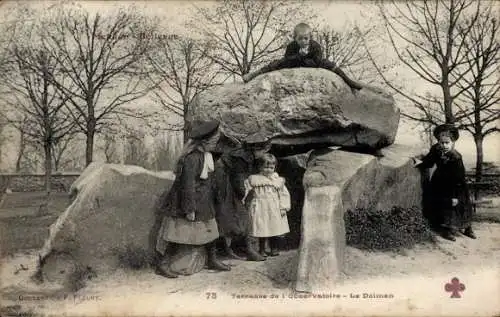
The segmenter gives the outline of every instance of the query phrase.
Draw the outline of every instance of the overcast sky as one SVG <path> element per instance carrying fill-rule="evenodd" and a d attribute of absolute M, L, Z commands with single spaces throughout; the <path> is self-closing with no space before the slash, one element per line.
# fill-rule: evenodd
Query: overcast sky
<path fill-rule="evenodd" d="M 213 5 L 212 1 L 78 1 L 79 5 L 92 12 L 103 12 L 111 11 L 121 6 L 133 3 L 146 14 L 161 16 L 165 27 L 170 30 L 175 29 L 180 32 L 185 31 L 190 32 L 183 27 L 183 23 L 196 6 L 200 7 Z M 377 17 L 376 8 L 369 1 L 327 1 L 311 0 L 310 5 L 322 21 L 334 28 L 340 30 L 349 25 L 355 23 L 362 27 L 370 25 Z M 500 162 L 500 138 L 498 134 L 490 137 L 486 140 L 485 153 L 485 159 Z M 463 136 L 457 143 L 457 147 L 462 153 L 469 164 L 473 163 L 475 155 L 474 141 L 463 132 Z M 413 128 L 403 123 L 398 133 L 398 142 L 407 143 L 419 142 L 417 134 Z M 414 86 L 411 88 L 421 91 L 425 91 L 431 87 L 423 85 L 410 73 L 403 70 L 399 81 Z M 389 56 L 394 56 L 389 45 L 382 40 L 377 47 Z M 55 1 L 33 1 L 31 5 L 42 6 L 50 6 Z M 7 8 L 9 3 L 0 6 L 0 10 Z"/>

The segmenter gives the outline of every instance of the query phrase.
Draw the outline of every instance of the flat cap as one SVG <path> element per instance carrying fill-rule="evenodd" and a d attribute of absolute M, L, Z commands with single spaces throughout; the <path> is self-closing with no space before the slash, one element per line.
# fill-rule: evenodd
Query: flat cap
<path fill-rule="evenodd" d="M 251 134 L 249 135 L 243 140 L 243 144 L 247 147 L 264 147 L 269 144 L 271 143 L 271 139 L 269 137 L 262 133 L 258 132 L 258 133 Z"/>
<path fill-rule="evenodd" d="M 219 126 L 219 121 L 215 120 L 210 120 L 204 121 L 200 120 L 196 120 L 191 123 L 191 129 L 189 133 L 189 138 L 194 139 L 202 139 L 210 136 L 216 132 Z"/>
<path fill-rule="evenodd" d="M 459 136 L 459 130 L 452 124 L 443 124 L 438 126 L 434 129 L 433 134 L 436 139 L 438 139 L 440 134 L 444 132 L 445 132 L 449 133 L 452 140 L 454 141 L 458 140 Z"/>
<path fill-rule="evenodd" d="M 247 136 L 244 140 L 244 144 L 251 145 L 256 145 L 267 144 L 270 142 L 270 138 L 265 135 L 265 134 L 259 132 Z"/>

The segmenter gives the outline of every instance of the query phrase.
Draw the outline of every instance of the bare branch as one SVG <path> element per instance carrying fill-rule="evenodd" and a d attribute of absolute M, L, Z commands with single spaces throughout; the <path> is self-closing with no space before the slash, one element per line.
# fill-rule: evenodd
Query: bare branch
<path fill-rule="evenodd" d="M 442 93 L 441 101 L 447 123 L 456 121 L 453 106 L 457 99 L 469 89 L 466 85 L 461 84 L 471 71 L 470 67 L 464 67 L 467 59 L 465 55 L 465 41 L 458 38 L 459 30 L 466 31 L 473 29 L 480 11 L 479 6 L 473 7 L 473 1 L 465 0 L 453 0 L 449 1 L 427 2 L 407 2 L 403 4 L 393 1 L 391 7 L 383 4 L 379 6 L 389 40 L 401 63 L 413 71 L 417 76 L 440 89 Z M 414 97 L 408 98 L 408 93 L 400 89 L 396 92 L 413 102 Z"/>
<path fill-rule="evenodd" d="M 116 13 L 106 16 L 99 13 L 93 15 L 81 9 L 67 8 L 62 8 L 54 18 L 48 21 L 47 26 L 45 48 L 57 62 L 58 69 L 66 75 L 65 81 L 57 77 L 50 78 L 52 84 L 59 89 L 68 100 L 64 107 L 73 119 L 78 121 L 76 126 L 87 136 L 87 143 L 92 145 L 96 129 L 100 122 L 108 120 L 121 106 L 145 96 L 153 88 L 146 79 L 148 70 L 143 67 L 146 61 L 145 56 L 152 48 L 154 37 L 142 36 L 142 34 L 156 34 L 157 20 L 150 21 L 131 8 L 127 10 L 119 9 Z M 87 146 L 87 165 L 92 161 L 92 147 Z"/>
<path fill-rule="evenodd" d="M 196 95 L 212 86 L 219 84 L 224 77 L 219 76 L 219 69 L 214 61 L 208 56 L 211 49 L 206 43 L 196 41 L 192 39 L 173 35 L 167 40 L 160 40 L 153 51 L 148 56 L 148 60 L 154 71 L 150 74 L 149 79 L 153 84 L 155 88 L 153 92 L 157 100 L 166 110 L 184 118 L 192 101 Z"/>
<path fill-rule="evenodd" d="M 190 24 L 190 29 L 197 29 L 201 35 L 205 37 L 213 50 L 209 51 L 208 57 L 224 71 L 230 74 L 241 76 L 269 61 L 277 57 L 283 48 L 286 40 L 286 35 L 292 28 L 295 20 L 299 17 L 306 19 L 312 16 L 301 1 L 297 2 L 276 1 L 221 0 L 213 9 L 205 9 L 195 8 L 196 16 Z M 294 19 L 290 19 L 293 15 Z"/>

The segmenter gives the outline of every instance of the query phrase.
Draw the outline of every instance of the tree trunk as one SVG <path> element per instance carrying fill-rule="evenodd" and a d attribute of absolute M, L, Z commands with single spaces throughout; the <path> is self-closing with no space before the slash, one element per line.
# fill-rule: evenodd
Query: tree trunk
<path fill-rule="evenodd" d="M 46 196 L 44 200 L 41 204 L 39 208 L 38 214 L 39 216 L 43 215 L 47 215 L 49 211 L 48 206 L 50 198 L 51 189 L 52 169 L 52 145 L 47 142 L 44 145 L 44 165 L 45 179 L 44 184 Z"/>
<path fill-rule="evenodd" d="M 184 117 L 184 121 L 183 136 L 183 143 L 186 144 L 189 138 L 189 134 L 190 126 L 186 119 L 188 115 L 189 109 L 189 105 L 188 103 L 184 103 L 184 109 L 183 107 L 184 113 L 183 112 Z"/>
<path fill-rule="evenodd" d="M 449 85 L 448 78 L 447 70 L 443 70 L 443 83 L 442 87 L 443 93 L 443 99 L 445 118 L 445 123 L 449 124 L 453 124 L 455 121 L 455 117 L 454 119 L 452 108 L 452 104 L 453 100 L 452 99 Z"/>
<path fill-rule="evenodd" d="M 55 159 L 54 157 L 54 168 L 55 172 L 58 172 L 59 171 L 59 167 L 60 159 L 56 157 Z"/>
<path fill-rule="evenodd" d="M 484 139 L 482 135 L 478 135 L 474 137 L 476 148 L 476 163 L 475 178 L 476 182 L 477 182 L 481 181 L 482 177 L 483 167 L 483 139 Z"/>
<path fill-rule="evenodd" d="M 58 149 L 57 147 L 53 145 L 51 154 L 53 158 L 53 163 L 54 171 L 57 172 L 59 171 L 63 157 L 64 154 L 67 147 L 67 141 L 68 140 L 60 141 L 61 142 L 66 142 L 59 145 L 61 146 Z"/>
<path fill-rule="evenodd" d="M 94 145 L 95 129 L 95 124 L 93 123 L 89 123 L 88 125 L 87 123 L 86 143 L 86 166 L 88 166 L 92 163 L 93 159 L 93 149 Z"/>
<path fill-rule="evenodd" d="M 189 137 L 188 129 L 185 127 L 183 131 L 183 142 L 184 144 L 188 141 Z"/>
<path fill-rule="evenodd" d="M 45 190 L 48 194 L 51 190 L 51 186 L 52 168 L 52 149 L 51 145 L 44 145 L 45 163 Z"/>
<path fill-rule="evenodd" d="M 55 148 L 56 147 L 54 147 L 51 152 L 53 164 L 53 171 L 57 172 L 59 171 L 59 167 L 60 157 L 61 157 L 57 152 Z"/>
<path fill-rule="evenodd" d="M 433 125 L 430 123 L 426 123 L 427 126 L 425 127 L 426 131 L 427 140 L 428 144 L 427 144 L 429 148 L 433 145 L 434 141 L 433 130 Z"/>
<path fill-rule="evenodd" d="M 90 165 L 93 160 L 93 156 L 94 140 L 97 121 L 95 115 L 95 107 L 94 98 L 95 94 L 93 82 L 88 77 L 88 87 L 86 103 L 87 105 L 88 116 L 86 120 L 86 167 Z"/>
<path fill-rule="evenodd" d="M 2 164 L 2 145 L 4 142 L 5 141 L 3 135 L 5 124 L 2 120 L 2 118 L 0 118 L 0 167 Z"/>
<path fill-rule="evenodd" d="M 16 173 L 19 173 L 21 171 L 21 167 L 22 159 L 24 155 L 24 152 L 26 144 L 25 140 L 25 136 L 23 131 L 20 131 L 20 135 L 19 148 L 16 163 L 16 168 L 15 166 Z"/>

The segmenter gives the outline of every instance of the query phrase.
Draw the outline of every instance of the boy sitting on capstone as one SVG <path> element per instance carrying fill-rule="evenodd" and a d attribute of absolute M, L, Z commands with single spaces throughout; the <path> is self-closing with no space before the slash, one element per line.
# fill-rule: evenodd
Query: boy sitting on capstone
<path fill-rule="evenodd" d="M 353 89 L 360 90 L 362 86 L 349 78 L 347 76 L 343 71 L 332 62 L 322 57 L 322 49 L 320 44 L 312 39 L 311 36 L 312 29 L 308 24 L 300 23 L 294 29 L 294 40 L 287 46 L 284 58 L 274 61 L 255 72 L 246 74 L 243 77 L 244 82 L 248 82 L 255 77 L 261 74 L 285 68 L 311 67 L 316 68 L 323 68 L 332 71 L 338 75 Z"/>

